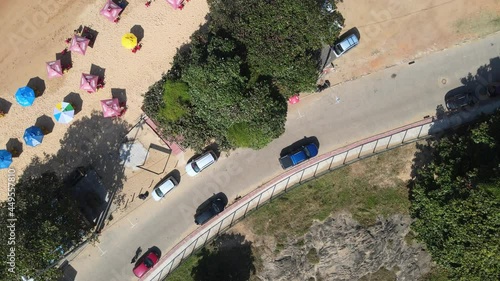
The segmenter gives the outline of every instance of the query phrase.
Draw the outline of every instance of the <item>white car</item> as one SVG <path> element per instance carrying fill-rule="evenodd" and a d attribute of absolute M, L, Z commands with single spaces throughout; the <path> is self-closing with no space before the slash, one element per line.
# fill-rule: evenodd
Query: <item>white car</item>
<path fill-rule="evenodd" d="M 175 187 L 179 184 L 178 183 L 171 175 L 160 182 L 159 182 L 152 192 L 152 196 L 155 201 L 159 201 L 169 192 Z"/>
<path fill-rule="evenodd" d="M 195 176 L 203 170 L 205 169 L 217 161 L 217 157 L 213 151 L 209 151 L 196 158 L 190 162 L 188 162 L 185 168 L 186 169 L 186 173 L 190 176 Z"/>

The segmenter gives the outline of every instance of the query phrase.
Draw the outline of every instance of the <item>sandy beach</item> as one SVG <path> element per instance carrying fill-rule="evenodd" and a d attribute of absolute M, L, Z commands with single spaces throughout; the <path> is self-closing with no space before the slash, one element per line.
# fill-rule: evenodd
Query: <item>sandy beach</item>
<path fill-rule="evenodd" d="M 89 1 L 50 0 L 46 1 L 23 1 L 5 0 L 0 3 L 0 34 L 5 40 L 0 50 L 0 105 L 4 108 L 10 104 L 10 108 L 5 116 L 0 119 L 0 148 L 5 149 L 6 142 L 15 137 L 23 144 L 22 154 L 14 159 L 11 167 L 17 170 L 17 176 L 30 162 L 33 157 L 56 153 L 60 147 L 60 141 L 71 124 L 67 125 L 56 122 L 51 133 L 45 136 L 42 144 L 36 147 L 27 147 L 22 140 L 24 129 L 37 123 L 37 118 L 45 115 L 52 118 L 53 107 L 71 93 L 77 93 L 82 101 L 81 111 L 75 115 L 75 121 L 89 115 L 95 110 L 100 111 L 100 100 L 112 97 L 112 89 L 126 93 L 128 110 L 122 119 L 133 125 L 141 115 L 142 95 L 168 68 L 177 48 L 189 40 L 189 36 L 203 24 L 209 8 L 205 1 L 190 1 L 183 10 L 175 10 L 163 0 L 153 1 L 150 7 L 145 6 L 145 1 L 131 1 L 122 13 L 120 21 L 114 24 L 98 13 L 105 4 L 105 0 Z M 88 48 L 85 56 L 72 52 L 73 68 L 61 78 L 48 79 L 45 67 L 45 62 L 56 60 L 56 53 L 60 52 L 68 45 L 64 42 L 80 25 L 89 27 L 98 32 L 93 48 Z M 32 106 L 24 108 L 16 103 L 14 95 L 18 88 L 27 85 L 30 78 L 40 77 L 45 82 L 45 90 L 42 96 L 37 98 Z M 81 73 L 89 73 L 92 65 L 105 69 L 105 87 L 92 95 L 79 88 Z M 140 26 L 144 31 L 143 48 L 135 54 L 121 46 L 121 37 L 135 26 Z M 6 198 L 7 170 L 0 170 L 0 200 Z"/>

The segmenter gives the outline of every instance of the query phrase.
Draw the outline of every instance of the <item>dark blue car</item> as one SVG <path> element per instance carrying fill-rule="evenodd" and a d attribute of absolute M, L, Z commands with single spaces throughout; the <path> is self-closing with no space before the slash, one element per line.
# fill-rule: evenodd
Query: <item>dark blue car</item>
<path fill-rule="evenodd" d="M 310 143 L 308 144 L 303 146 L 291 153 L 284 156 L 279 159 L 279 161 L 283 169 L 286 169 L 299 164 L 311 158 L 316 156 L 318 153 L 318 148 L 316 144 L 314 143 Z"/>

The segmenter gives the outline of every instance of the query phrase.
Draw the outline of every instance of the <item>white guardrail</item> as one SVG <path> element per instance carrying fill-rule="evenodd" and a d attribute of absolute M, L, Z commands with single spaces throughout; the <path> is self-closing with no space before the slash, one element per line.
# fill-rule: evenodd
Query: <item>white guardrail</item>
<path fill-rule="evenodd" d="M 377 154 L 427 137 L 434 122 L 433 118 L 427 118 L 421 121 L 380 134 L 354 143 L 314 158 L 286 172 L 248 194 L 227 208 L 209 223 L 200 227 L 182 240 L 161 258 L 158 265 L 140 280 L 145 281 L 159 281 L 164 278 L 183 262 L 187 258 L 210 241 L 226 231 L 250 212 L 256 210 L 264 204 L 270 202 L 278 196 L 286 192 L 291 188 L 328 172 L 346 165 Z"/>

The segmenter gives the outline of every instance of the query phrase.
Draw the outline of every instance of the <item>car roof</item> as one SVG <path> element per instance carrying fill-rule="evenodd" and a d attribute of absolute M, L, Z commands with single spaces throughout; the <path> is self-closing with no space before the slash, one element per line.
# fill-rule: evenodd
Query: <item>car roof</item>
<path fill-rule="evenodd" d="M 315 157 L 318 153 L 318 148 L 316 144 L 315 143 L 311 143 L 305 146 L 309 152 L 310 156 L 311 157 Z"/>
<path fill-rule="evenodd" d="M 174 188 L 176 184 L 175 183 L 173 178 L 171 177 L 169 177 L 162 182 L 156 187 L 159 188 L 162 192 L 162 193 L 166 194 L 167 193 Z"/>
<path fill-rule="evenodd" d="M 346 51 L 354 45 L 355 45 L 359 43 L 359 41 L 355 34 L 351 34 L 351 35 L 347 37 L 347 38 L 343 40 L 339 43 L 343 50 Z"/>
<path fill-rule="evenodd" d="M 213 152 L 209 151 L 202 155 L 198 158 L 196 159 L 196 163 L 201 170 L 202 170 L 214 162 L 215 162 L 215 157 L 213 156 Z"/>

